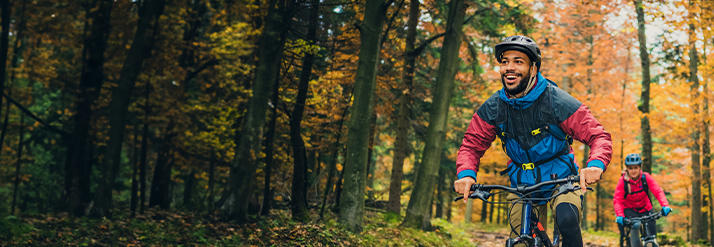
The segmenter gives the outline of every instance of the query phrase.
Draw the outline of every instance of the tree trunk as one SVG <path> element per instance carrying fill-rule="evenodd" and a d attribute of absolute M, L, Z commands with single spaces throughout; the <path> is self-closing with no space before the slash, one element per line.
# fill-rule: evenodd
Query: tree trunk
<path fill-rule="evenodd" d="M 701 182 L 700 147 L 699 143 L 700 139 L 700 124 L 693 124 L 691 134 L 692 142 L 690 147 L 692 164 L 692 206 L 691 210 L 692 228 L 691 242 L 695 242 L 700 239 L 708 239 L 703 230 L 702 223 L 702 205 Z M 694 19 L 693 11 L 689 11 L 689 38 L 690 50 L 689 54 L 690 62 L 689 66 L 690 72 L 689 82 L 692 83 L 691 88 L 691 99 L 693 115 L 694 117 L 693 122 L 698 123 L 699 113 L 699 84 L 697 76 L 698 57 L 695 43 L 696 39 L 695 32 L 695 28 L 693 23 Z M 692 1 L 690 0 L 689 5 L 693 5 Z"/>
<path fill-rule="evenodd" d="M 472 222 L 472 218 L 473 206 L 474 200 L 469 199 L 467 202 L 465 216 L 465 223 L 470 223 Z"/>
<path fill-rule="evenodd" d="M 438 173 L 437 186 L 437 192 L 436 209 L 435 218 L 442 218 L 443 214 L 443 201 L 444 197 L 443 192 L 445 190 L 445 186 L 444 184 L 446 169 L 442 168 L 440 168 Z"/>
<path fill-rule="evenodd" d="M 0 35 L 0 93 L 4 93 L 4 89 L 6 74 L 7 61 L 9 46 L 9 38 L 11 17 L 10 0 L 1 0 L 0 3 L 1 15 L 2 19 L 1 23 L 2 27 L 2 32 Z M 2 104 L 2 97 L 0 97 L 0 107 Z"/>
<path fill-rule="evenodd" d="M 336 186 L 335 187 L 336 190 L 335 195 L 335 204 L 333 208 L 333 212 L 339 213 L 341 199 L 340 201 L 339 197 L 340 199 L 342 195 L 342 191 L 344 180 L 344 175 L 345 171 L 343 167 L 343 170 L 339 175 Z"/>
<path fill-rule="evenodd" d="M 173 138 L 178 134 L 173 131 L 175 125 L 172 119 L 168 124 L 165 131 L 165 135 L 162 141 L 161 147 L 157 155 L 157 159 L 154 168 L 154 173 L 151 185 L 151 189 L 149 203 L 149 207 L 159 206 L 161 209 L 168 210 L 171 202 L 170 185 L 171 180 L 170 178 L 173 161 L 172 148 Z"/>
<path fill-rule="evenodd" d="M 12 69 L 19 67 L 20 61 L 20 56 L 23 52 L 25 45 L 25 31 L 27 22 L 25 18 L 26 14 L 26 5 L 27 1 L 23 1 L 22 4 L 20 21 L 17 25 L 17 30 L 14 36 L 15 40 L 11 65 Z M 1 134 L 0 132 L 0 150 L 4 149 L 3 148 L 6 131 L 9 119 L 10 101 L 8 100 Z M 2 50 L 3 42 L 9 42 L 7 35 L 7 31 L 9 31 L 9 26 L 5 26 L 5 21 L 2 21 L 2 28 L 3 32 L 0 36 L 0 57 L 1 57 L 8 52 L 6 48 L 4 54 Z M 0 93 L 4 93 L 5 89 L 5 81 L 4 76 L 6 73 L 5 62 L 0 62 L 1 66 L 0 71 Z M 5 5 L 7 1 L 3 0 L 0 3 L 0 7 L 2 7 L 2 15 L 5 16 L 5 10 L 10 11 L 9 5 L 6 9 Z M 15 80 L 15 70 L 11 70 L 8 80 L 8 86 Z M 11 90 L 9 86 L 7 89 L 9 99 L 11 96 Z M 7 20 L 8 25 L 11 17 L 3 17 L 3 20 Z M 2 105 L 2 97 L 0 97 L 0 108 Z"/>
<path fill-rule="evenodd" d="M 452 205 L 453 201 L 450 195 L 450 191 L 449 187 L 453 184 L 454 180 L 451 178 L 454 177 L 454 173 L 451 172 L 446 175 L 447 178 L 446 187 L 447 194 L 445 199 L 446 203 L 446 218 L 448 222 L 451 222 L 452 210 Z"/>
<path fill-rule="evenodd" d="M 426 208 L 432 194 L 428 191 L 433 188 L 435 173 L 438 168 L 446 129 L 450 102 L 453 94 L 454 78 L 459 66 L 458 52 L 462 41 L 461 36 L 465 10 L 464 2 L 460 0 L 451 0 L 449 4 L 449 11 L 445 37 L 443 42 L 441 59 L 439 65 L 432 106 L 430 113 L 430 118 L 422 161 L 417 174 L 418 179 L 409 202 L 405 218 L 402 225 L 410 228 L 432 229 L 429 219 L 425 218 Z"/>
<path fill-rule="evenodd" d="M 602 231 L 602 227 L 603 223 L 601 218 L 600 215 L 600 197 L 602 193 L 602 186 L 600 186 L 600 183 L 596 184 L 595 187 L 595 231 Z"/>
<path fill-rule="evenodd" d="M 649 56 L 646 44 L 645 27 L 645 19 L 642 0 L 634 0 L 637 14 L 638 30 L 638 36 L 642 73 L 642 85 L 640 103 L 637 107 L 642 114 L 641 121 L 642 155 L 642 170 L 645 172 L 651 172 L 652 156 L 652 140 L 649 119 L 650 86 L 651 82 L 650 73 L 650 63 Z"/>
<path fill-rule="evenodd" d="M 709 119 L 709 97 L 708 84 L 709 78 L 703 81 L 703 92 L 704 96 L 703 103 L 703 114 L 702 118 L 703 128 L 703 144 L 702 146 L 703 160 L 702 164 L 704 168 L 703 173 L 703 178 L 708 190 L 708 199 L 709 213 L 707 219 L 708 227 L 710 231 L 709 237 L 710 243 L 714 240 L 714 201 L 712 201 L 711 178 L 711 172 L 710 165 L 711 161 L 710 138 L 710 133 L 709 128 L 710 124 Z M 704 54 L 706 54 L 706 43 L 704 49 Z"/>
<path fill-rule="evenodd" d="M 4 113 L 4 118 L 2 127 L 0 131 L 0 149 L 1 151 L 4 145 L 4 140 L 7 133 L 7 128 L 9 125 L 9 115 L 11 107 L 11 103 L 8 99 L 6 106 L 6 109 Z M 12 87 L 12 82 L 11 80 L 9 84 L 8 82 L 8 86 L 6 89 L 8 98 L 12 97 L 13 88 Z"/>
<path fill-rule="evenodd" d="M 482 201 L 481 213 L 481 217 L 480 221 L 485 224 L 488 213 L 487 208 L 488 210 L 488 205 L 486 201 Z"/>
<path fill-rule="evenodd" d="M 117 86 L 113 91 L 109 109 L 110 113 L 108 118 L 109 124 L 108 139 L 101 173 L 95 195 L 94 206 L 90 214 L 94 217 L 100 218 L 109 215 L 112 204 L 112 195 L 114 182 L 121 165 L 121 155 L 127 116 L 131 95 L 143 65 L 143 61 L 150 56 L 152 48 L 158 27 L 158 21 L 164 7 L 164 0 L 145 0 L 139 7 L 139 17 L 134 37 L 123 64 Z"/>
<path fill-rule="evenodd" d="M 341 195 L 340 200 L 341 206 L 338 220 L 351 232 L 362 232 L 362 227 L 367 161 L 367 157 L 370 127 L 369 123 L 373 110 L 376 75 L 379 57 L 380 37 L 382 30 L 382 26 L 388 7 L 384 0 L 367 0 L 365 4 L 364 19 L 360 28 L 360 49 L 354 91 L 354 101 L 349 124 L 345 168 L 343 174 L 347 174 L 344 181 L 345 193 Z"/>
<path fill-rule="evenodd" d="M 336 166 L 337 158 L 341 145 L 340 144 L 340 139 L 343 131 L 341 131 L 347 111 L 349 108 L 349 101 L 344 109 L 341 117 L 339 121 L 338 126 L 337 135 L 335 140 L 335 144 L 333 145 L 334 149 L 332 156 L 332 160 L 330 166 L 327 178 L 325 190 L 323 195 L 323 199 L 321 208 L 320 213 L 320 218 L 323 218 L 324 211 L 327 199 L 328 193 L 332 190 L 333 180 L 334 174 L 336 170 Z M 351 94 L 348 100 L 351 100 L 352 96 Z M 340 199 L 336 197 L 336 201 Z"/>
<path fill-rule="evenodd" d="M 214 204 L 214 198 L 215 178 L 216 162 L 215 157 L 216 151 L 212 149 L 210 158 L 209 162 L 209 166 L 207 195 L 206 210 L 208 214 L 213 213 L 215 205 Z"/>
<path fill-rule="evenodd" d="M 184 182 L 184 188 L 183 203 L 185 208 L 192 211 L 196 210 L 195 203 L 196 186 L 197 186 L 196 172 L 193 168 L 186 175 Z"/>
<path fill-rule="evenodd" d="M 282 54 L 285 41 L 284 37 L 285 33 L 282 18 L 285 0 L 270 0 L 269 6 L 262 35 L 260 39 L 259 57 L 252 94 L 242 127 L 240 139 L 236 144 L 234 160 L 231 167 L 229 181 L 221 209 L 223 217 L 230 220 L 236 220 L 240 223 L 247 221 L 249 200 L 245 200 L 253 195 L 253 185 L 257 164 L 257 157 L 261 150 L 260 145 L 262 141 L 262 130 L 267 109 L 267 101 L 275 80 Z M 280 11 L 276 6 L 281 6 Z"/>
<path fill-rule="evenodd" d="M 20 171 L 22 163 L 23 142 L 24 132 L 24 114 L 21 114 L 19 135 L 18 150 L 16 163 L 15 172 L 14 188 L 12 204 L 11 209 L 11 214 L 15 216 L 15 210 L 18 196 L 19 192 L 20 178 Z"/>
<path fill-rule="evenodd" d="M 86 38 L 84 42 L 82 71 L 78 90 L 79 94 L 75 100 L 74 129 L 71 136 L 70 147 L 66 166 L 65 185 L 65 196 L 68 202 L 67 211 L 74 216 L 84 215 L 87 206 L 90 200 L 90 191 L 91 157 L 87 155 L 89 132 L 91 128 L 92 108 L 94 101 L 98 96 L 104 80 L 103 69 L 105 52 L 110 29 L 110 17 L 113 0 L 94 0 L 87 5 L 86 12 L 87 19 L 85 25 Z"/>
<path fill-rule="evenodd" d="M 410 8 L 407 31 L 405 53 L 405 65 L 404 69 L 402 91 L 399 97 L 399 109 L 397 123 L 396 140 L 394 146 L 394 157 L 391 176 L 390 180 L 389 195 L 387 206 L 387 211 L 400 215 L 401 203 L 400 201 L 402 189 L 403 165 L 405 158 L 408 154 L 407 149 L 408 142 L 407 135 L 409 131 L 410 121 L 410 112 L 411 96 L 410 92 L 412 87 L 415 67 L 416 56 L 411 54 L 415 48 L 418 19 L 420 15 L 419 5 L 419 1 L 414 0 L 410 0 Z"/>
<path fill-rule="evenodd" d="M 141 215 L 145 212 L 146 204 L 146 197 L 147 187 L 146 183 L 147 179 L 147 163 L 148 141 L 149 135 L 148 131 L 149 125 L 149 115 L 151 114 L 151 110 L 149 102 L 150 89 L 150 81 L 146 81 L 145 88 L 144 117 L 144 123 L 142 129 L 142 139 L 140 159 L 139 168 L 139 183 L 140 187 L 139 192 L 140 194 L 139 211 Z"/>
<path fill-rule="evenodd" d="M 374 156 L 374 146 L 378 135 L 377 130 L 377 114 L 373 113 L 371 120 L 370 127 L 370 132 L 369 136 L 370 136 L 368 147 L 367 164 L 367 175 L 366 188 L 368 188 L 367 193 L 367 200 L 374 200 L 374 176 L 376 161 L 373 156 Z"/>
<path fill-rule="evenodd" d="M 489 212 L 489 223 L 493 223 L 494 213 L 494 205 L 492 202 L 489 207 L 490 207 Z"/>
<path fill-rule="evenodd" d="M 497 217 L 497 224 L 500 224 L 501 222 L 501 213 L 503 205 L 504 204 L 499 204 L 498 208 Z M 501 202 L 503 201 L 502 194 L 503 193 L 499 193 L 498 196 L 498 201 Z"/>
<path fill-rule="evenodd" d="M 309 87 L 315 55 L 313 52 L 306 52 L 303 57 L 303 61 L 298 88 L 297 96 L 290 120 L 290 130 L 291 142 L 293 153 L 294 166 L 293 170 L 291 210 L 292 214 L 292 219 L 299 222 L 305 222 L 309 220 L 309 214 L 307 208 L 306 192 L 307 186 L 307 158 L 304 141 L 301 134 L 301 122 L 303 117 L 307 95 Z M 307 37 L 312 40 L 313 45 L 315 43 L 318 24 L 319 0 L 311 0 L 310 3 L 311 10 L 310 11 Z"/>
<path fill-rule="evenodd" d="M 131 159 L 132 167 L 132 176 L 131 181 L 132 179 L 131 194 L 131 200 L 130 205 L 131 217 L 135 217 L 138 204 L 138 182 L 137 178 L 139 169 L 138 168 L 138 157 L 139 153 L 136 146 L 137 139 L 138 133 L 138 126 L 135 124 L 133 127 L 133 141 L 130 146 L 132 155 L 132 161 Z"/>
<path fill-rule="evenodd" d="M 279 78 L 276 78 L 271 98 L 272 105 L 271 112 L 271 119 L 268 125 L 268 132 L 266 133 L 265 148 L 265 155 L 266 153 L 265 161 L 266 165 L 265 169 L 263 205 L 262 204 L 261 215 L 269 215 L 271 207 L 272 198 L 271 193 L 271 186 L 270 188 L 273 167 L 274 165 L 274 143 L 277 119 L 277 108 L 279 104 L 279 91 L 280 87 L 279 82 Z"/>
<path fill-rule="evenodd" d="M 583 217 L 581 221 L 581 229 L 583 230 L 587 230 L 588 228 L 587 219 L 588 213 L 587 208 L 588 210 L 587 198 L 588 197 L 584 196 L 583 197 L 582 205 Z M 583 143 L 584 147 L 582 165 L 583 169 L 584 168 L 586 167 L 590 152 L 590 148 L 588 145 L 584 144 Z"/>

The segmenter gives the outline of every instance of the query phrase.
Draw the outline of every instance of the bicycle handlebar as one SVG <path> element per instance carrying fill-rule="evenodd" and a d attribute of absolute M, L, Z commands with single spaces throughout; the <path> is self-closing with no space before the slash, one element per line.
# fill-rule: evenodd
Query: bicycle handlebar
<path fill-rule="evenodd" d="M 664 216 L 662 212 L 662 211 L 655 213 L 651 213 L 651 214 L 639 217 L 627 218 L 626 217 L 623 221 L 624 225 L 630 225 L 637 221 L 642 222 L 648 221 L 654 219 L 658 219 Z"/>
<path fill-rule="evenodd" d="M 509 193 L 513 193 L 523 195 L 536 191 L 540 188 L 547 185 L 566 184 L 570 184 L 570 186 L 561 187 L 558 194 L 556 196 L 566 192 L 573 191 L 581 188 L 578 186 L 572 186 L 572 182 L 579 182 L 580 180 L 579 174 L 573 176 L 569 176 L 565 178 L 547 181 L 542 182 L 531 186 L 519 185 L 515 188 L 501 185 L 489 185 L 475 184 L 471 185 L 471 191 L 475 191 L 468 197 L 474 199 L 479 199 L 487 201 L 490 196 L 494 194 L 489 192 L 494 189 L 499 189 L 505 191 Z M 454 201 L 462 200 L 464 196 L 460 196 L 456 198 L 455 197 Z"/>

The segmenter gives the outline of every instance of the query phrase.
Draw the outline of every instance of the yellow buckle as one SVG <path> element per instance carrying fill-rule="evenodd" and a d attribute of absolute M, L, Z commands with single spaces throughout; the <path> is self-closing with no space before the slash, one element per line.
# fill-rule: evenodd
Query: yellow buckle
<path fill-rule="evenodd" d="M 505 136 L 505 132 L 502 132 L 502 136 L 506 137 Z"/>
<path fill-rule="evenodd" d="M 537 135 L 541 133 L 540 128 L 534 130 L 530 133 L 534 136 Z"/>
<path fill-rule="evenodd" d="M 522 165 L 522 169 L 527 170 L 533 170 L 534 168 L 534 163 L 525 163 L 523 164 Z"/>

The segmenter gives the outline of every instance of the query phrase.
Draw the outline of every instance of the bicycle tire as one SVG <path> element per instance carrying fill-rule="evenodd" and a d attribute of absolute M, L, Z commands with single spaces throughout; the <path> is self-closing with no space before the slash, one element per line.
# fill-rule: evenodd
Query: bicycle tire
<path fill-rule="evenodd" d="M 645 243 L 645 247 L 659 247 L 659 245 L 655 242 L 657 241 L 649 241 Z"/>
<path fill-rule="evenodd" d="M 630 232 L 630 239 L 629 239 L 631 247 L 641 247 L 643 246 L 640 238 L 641 225 L 640 224 L 636 224 L 632 226 Z"/>

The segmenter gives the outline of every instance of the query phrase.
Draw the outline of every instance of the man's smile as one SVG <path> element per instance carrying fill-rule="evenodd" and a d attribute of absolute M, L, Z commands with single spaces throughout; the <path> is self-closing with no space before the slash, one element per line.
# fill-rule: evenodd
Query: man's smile
<path fill-rule="evenodd" d="M 522 75 L 519 73 L 506 73 L 508 74 L 504 74 L 502 77 L 506 85 L 512 86 L 513 85 L 517 85 L 518 83 L 521 79 Z"/>

